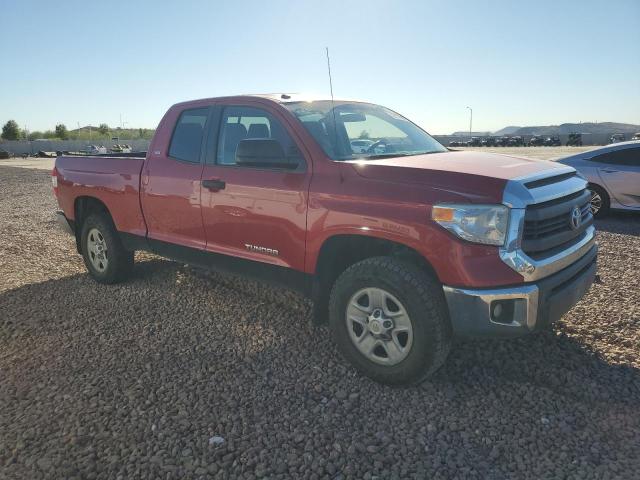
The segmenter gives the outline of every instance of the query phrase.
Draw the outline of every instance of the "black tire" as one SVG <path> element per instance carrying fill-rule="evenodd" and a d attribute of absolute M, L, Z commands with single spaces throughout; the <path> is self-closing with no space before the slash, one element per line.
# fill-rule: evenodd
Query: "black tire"
<path fill-rule="evenodd" d="M 608 194 L 605 189 L 597 185 L 590 184 L 588 188 L 592 191 L 591 206 L 593 214 L 595 218 L 602 218 L 608 214 L 610 207 L 610 199 Z M 601 199 L 600 208 L 594 212 L 595 206 L 593 202 L 596 195 L 598 195 Z"/>
<path fill-rule="evenodd" d="M 451 347 L 452 332 L 442 286 L 438 282 L 425 272 L 407 262 L 389 257 L 374 257 L 352 265 L 336 281 L 331 292 L 329 306 L 329 322 L 334 340 L 343 356 L 360 372 L 378 382 L 386 384 L 403 385 L 420 383 L 434 373 L 444 364 Z M 353 295 L 364 288 L 379 288 L 388 292 L 399 300 L 408 314 L 413 331 L 413 340 L 405 359 L 394 365 L 381 365 L 371 360 L 358 350 L 350 336 L 346 319 L 347 306 Z"/>
<path fill-rule="evenodd" d="M 134 252 L 125 249 L 111 220 L 106 214 L 94 213 L 88 216 L 84 221 L 82 225 L 81 236 L 81 245 L 82 253 L 85 265 L 91 276 L 97 281 L 104 284 L 114 284 L 124 281 L 129 275 L 132 269 L 134 262 Z M 96 258 L 89 247 L 89 233 L 97 230 L 101 235 L 102 239 L 102 243 L 106 245 L 106 251 L 105 256 L 107 260 L 104 265 L 104 269 L 95 266 L 92 257 Z"/>

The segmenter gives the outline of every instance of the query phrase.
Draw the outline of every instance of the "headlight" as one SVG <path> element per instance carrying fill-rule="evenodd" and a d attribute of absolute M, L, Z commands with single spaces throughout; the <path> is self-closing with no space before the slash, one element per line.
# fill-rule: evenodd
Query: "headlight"
<path fill-rule="evenodd" d="M 508 225 L 509 209 L 502 205 L 481 205 L 463 204 L 459 205 L 447 204 L 433 206 L 432 213 L 432 219 L 448 230 L 464 240 L 476 243 L 500 246 L 504 244 Z"/>

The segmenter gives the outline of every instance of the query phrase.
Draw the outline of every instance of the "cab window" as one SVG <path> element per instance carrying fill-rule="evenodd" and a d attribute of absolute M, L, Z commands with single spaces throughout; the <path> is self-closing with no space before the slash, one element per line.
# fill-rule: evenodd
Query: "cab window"
<path fill-rule="evenodd" d="M 303 164 L 302 156 L 297 146 L 282 124 L 268 112 L 259 108 L 249 107 L 232 106 L 224 109 L 221 122 L 216 159 L 216 163 L 220 165 L 236 165 L 236 152 L 239 142 L 246 139 L 269 139 L 278 140 L 282 146 L 288 159 L 296 159 L 299 163 Z"/>

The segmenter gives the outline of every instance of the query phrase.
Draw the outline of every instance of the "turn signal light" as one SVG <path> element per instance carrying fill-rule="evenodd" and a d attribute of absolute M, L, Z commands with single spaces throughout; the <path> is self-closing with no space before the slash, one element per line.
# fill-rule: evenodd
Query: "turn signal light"
<path fill-rule="evenodd" d="M 453 221 L 455 210 L 451 208 L 439 206 L 434 206 L 432 210 L 432 219 L 436 221 L 449 222 Z"/>

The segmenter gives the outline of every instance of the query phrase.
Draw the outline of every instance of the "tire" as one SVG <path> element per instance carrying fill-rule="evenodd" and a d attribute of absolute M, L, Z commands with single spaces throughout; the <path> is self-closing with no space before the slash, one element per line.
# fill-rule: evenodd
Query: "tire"
<path fill-rule="evenodd" d="M 134 263 L 134 252 L 125 249 L 110 218 L 106 214 L 93 213 L 88 216 L 82 224 L 81 237 L 81 248 L 85 265 L 90 275 L 97 281 L 104 284 L 113 284 L 121 282 L 129 276 Z"/>
<path fill-rule="evenodd" d="M 389 257 L 374 257 L 355 264 L 342 273 L 332 288 L 329 304 L 329 323 L 334 340 L 343 356 L 361 373 L 380 383 L 394 385 L 419 384 L 439 369 L 444 363 L 450 350 L 452 333 L 442 286 L 425 272 L 404 261 Z M 376 334 L 388 319 L 392 319 L 393 329 L 383 332 L 383 338 Z M 372 308 L 377 302 L 370 300 L 381 295 L 385 297 L 383 309 Z M 374 318 L 378 309 L 379 319 Z M 388 355 L 386 361 L 382 351 Z M 368 356 L 363 350 L 371 352 Z"/>
<path fill-rule="evenodd" d="M 608 194 L 605 189 L 597 185 L 590 184 L 588 188 L 592 191 L 591 204 L 591 209 L 592 213 L 595 218 L 601 218 L 607 215 L 609 211 L 610 207 L 610 199 Z M 599 207 L 595 206 L 598 205 L 597 200 L 598 196 L 600 200 Z"/>

